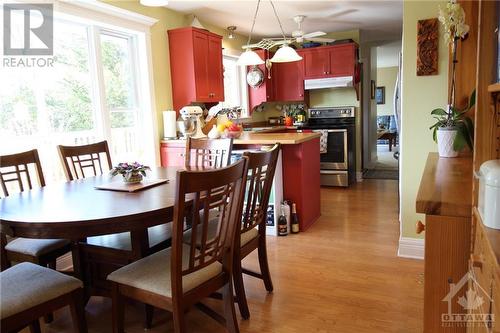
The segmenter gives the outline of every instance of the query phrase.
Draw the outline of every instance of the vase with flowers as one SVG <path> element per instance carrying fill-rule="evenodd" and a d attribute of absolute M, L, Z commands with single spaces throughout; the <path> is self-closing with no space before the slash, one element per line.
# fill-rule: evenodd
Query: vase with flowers
<path fill-rule="evenodd" d="M 137 162 L 129 163 L 125 162 L 121 163 L 114 167 L 110 171 L 110 175 L 115 176 L 119 174 L 122 175 L 124 182 L 132 184 L 141 182 L 146 175 L 146 171 L 151 169 L 149 167 L 141 164 Z"/>
<path fill-rule="evenodd" d="M 475 91 L 470 97 L 467 107 L 460 109 L 456 106 L 455 94 L 456 86 L 457 47 L 459 42 L 465 39 L 469 31 L 469 27 L 465 22 L 465 13 L 462 7 L 454 0 L 450 0 L 444 7 L 440 6 L 439 11 L 439 20 L 443 26 L 445 42 L 451 47 L 452 57 L 451 78 L 447 109 L 439 108 L 432 110 L 431 115 L 437 120 L 430 128 L 433 132 L 433 138 L 438 144 L 438 149 L 440 157 L 456 157 L 461 150 L 467 145 L 472 151 L 473 147 L 473 125 L 472 120 L 465 114 L 475 105 Z"/>

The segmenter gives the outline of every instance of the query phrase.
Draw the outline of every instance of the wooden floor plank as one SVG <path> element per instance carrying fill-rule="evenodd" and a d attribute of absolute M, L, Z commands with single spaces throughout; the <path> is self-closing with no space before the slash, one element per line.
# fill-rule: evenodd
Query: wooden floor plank
<path fill-rule="evenodd" d="M 397 258 L 397 249 L 399 234 L 398 214 L 397 181 L 389 180 L 366 180 L 348 189 L 338 188 L 323 188 L 321 192 L 322 218 L 306 232 L 296 235 L 268 239 L 269 249 L 269 259 L 275 290 L 273 294 L 267 294 L 261 281 L 251 277 L 244 277 L 251 316 L 250 320 L 240 322 L 240 332 L 283 332 L 298 333 L 321 332 L 394 332 L 409 333 L 422 331 L 423 302 L 423 286 L 422 282 L 423 262 L 418 260 Z M 111 332 L 110 303 L 108 299 L 93 297 L 86 309 L 90 333 Z M 189 332 L 225 332 L 216 322 L 194 308 L 187 316 Z M 126 332 L 131 333 L 143 332 L 142 325 L 143 306 L 131 303 L 126 307 Z M 68 309 L 56 312 L 54 323 L 42 327 L 43 332 L 72 332 Z M 171 316 L 158 310 L 155 314 L 154 327 L 149 332 L 173 332 Z M 252 269 L 257 269 L 257 256 L 251 255 L 243 264 Z M 210 300 L 206 303 L 218 308 L 218 301 Z"/>

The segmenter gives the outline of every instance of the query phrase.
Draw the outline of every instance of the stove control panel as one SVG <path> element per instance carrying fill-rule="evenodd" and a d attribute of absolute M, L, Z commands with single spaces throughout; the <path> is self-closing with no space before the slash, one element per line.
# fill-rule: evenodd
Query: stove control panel
<path fill-rule="evenodd" d="M 311 119 L 332 118 L 336 118 L 355 117 L 355 107 L 323 107 L 319 108 L 310 108 L 308 112 L 309 112 L 309 118 Z"/>

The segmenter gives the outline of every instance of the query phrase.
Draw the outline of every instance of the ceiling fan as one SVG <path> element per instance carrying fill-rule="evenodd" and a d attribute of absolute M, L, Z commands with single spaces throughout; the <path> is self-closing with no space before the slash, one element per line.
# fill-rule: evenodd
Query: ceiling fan
<path fill-rule="evenodd" d="M 298 25 L 298 29 L 292 32 L 292 40 L 298 43 L 302 43 L 306 40 L 308 41 L 326 43 L 335 41 L 335 39 L 319 37 L 327 34 L 321 31 L 317 31 L 309 33 L 305 33 L 302 29 L 302 24 L 306 16 L 304 15 L 298 15 L 293 17 L 293 19 Z"/>
<path fill-rule="evenodd" d="M 306 17 L 305 15 L 298 15 L 292 18 L 298 25 L 298 30 L 292 31 L 292 36 L 285 39 L 279 37 L 263 38 L 260 42 L 253 44 L 247 45 L 242 48 L 247 49 L 259 48 L 268 50 L 273 48 L 273 47 L 285 44 L 298 43 L 302 43 L 307 40 L 308 41 L 324 43 L 334 42 L 336 40 L 331 38 L 327 38 L 319 37 L 327 34 L 325 32 L 319 31 L 309 33 L 305 33 L 302 29 L 302 23 Z"/>

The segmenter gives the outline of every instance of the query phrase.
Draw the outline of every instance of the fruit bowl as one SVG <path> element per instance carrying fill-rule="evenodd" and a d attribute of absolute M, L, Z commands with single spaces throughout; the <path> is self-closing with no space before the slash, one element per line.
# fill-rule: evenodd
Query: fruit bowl
<path fill-rule="evenodd" d="M 227 129 L 223 132 L 222 137 L 225 138 L 231 138 L 235 139 L 240 137 L 243 131 L 242 129 L 236 130 L 229 130 Z"/>

